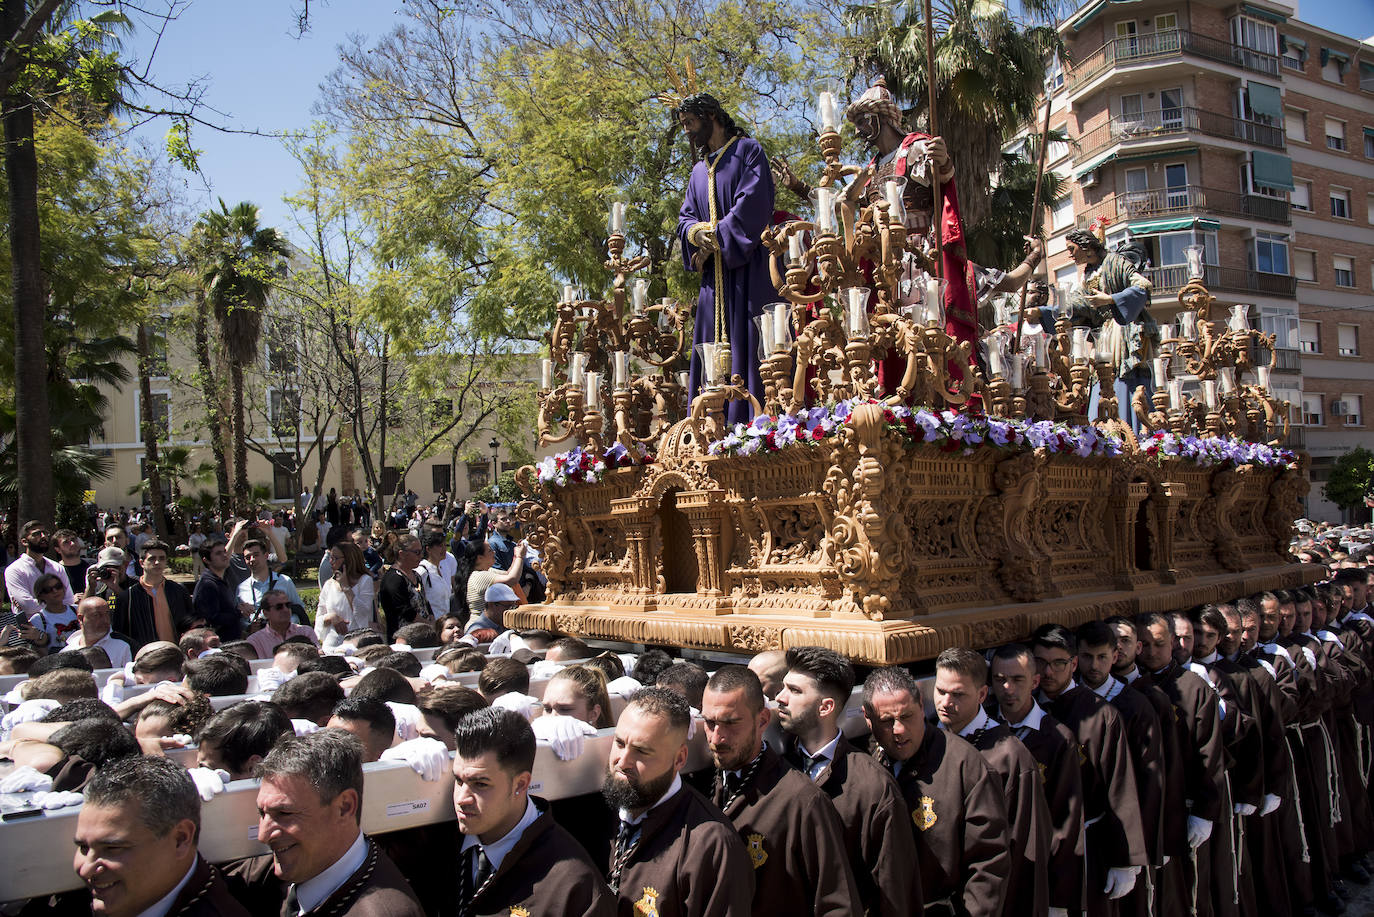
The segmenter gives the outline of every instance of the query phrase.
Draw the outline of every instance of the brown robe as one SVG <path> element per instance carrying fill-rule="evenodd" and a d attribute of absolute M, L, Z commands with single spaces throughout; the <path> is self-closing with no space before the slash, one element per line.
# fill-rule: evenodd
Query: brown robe
<path fill-rule="evenodd" d="M 400 871 L 369 837 L 365 862 L 320 906 L 306 913 L 307 917 L 424 917 L 424 911 Z M 274 875 L 272 855 L 268 854 L 237 861 L 226 869 L 225 878 L 231 892 L 253 915 L 279 913 L 280 917 L 297 917 L 288 912 L 285 898 L 289 887 Z"/>
<path fill-rule="evenodd" d="M 1117 914 L 1117 907 L 1104 893 L 1108 869 L 1147 865 L 1147 857 L 1134 768 L 1124 725 L 1115 708 L 1087 688 L 1074 684 L 1053 699 L 1041 699 L 1042 706 L 1074 732 L 1080 745 L 1084 796 L 1086 868 L 1086 912 L 1092 917 Z"/>
<path fill-rule="evenodd" d="M 1040 769 L 1031 753 L 1006 725 L 990 719 L 988 726 L 964 737 L 981 753 L 1001 784 L 1009 825 L 1008 839 L 1011 849 L 1011 860 L 1004 899 L 1003 914 L 1009 917 L 1027 913 L 1045 914 L 1049 906 L 1048 862 L 1051 839 L 1051 820 Z"/>
<path fill-rule="evenodd" d="M 190 879 L 174 900 L 166 917 L 247 917 L 249 912 L 233 897 L 218 869 L 198 855 Z"/>
<path fill-rule="evenodd" d="M 998 782 L 979 752 L 964 740 L 927 723 L 921 747 L 896 772 L 897 782 L 910 809 L 915 835 L 922 890 L 927 907 L 942 900 L 950 901 L 955 913 L 967 917 L 997 917 L 1002 913 L 1010 856 L 1006 839 L 1008 827 L 1005 805 Z"/>
<path fill-rule="evenodd" d="M 1162 862 L 1163 814 L 1166 804 L 1165 750 L 1163 736 L 1164 729 L 1154 707 L 1141 691 L 1133 689 L 1125 682 L 1113 676 L 1111 685 L 1102 697 L 1119 713 L 1125 730 L 1134 768 L 1147 861 L 1131 892 L 1117 900 L 1118 913 L 1132 917 L 1149 917 L 1153 912 L 1155 888 L 1153 874 L 1148 871 Z"/>
<path fill-rule="evenodd" d="M 598 870 L 579 843 L 553 819 L 547 801 L 531 796 L 540 814 L 501 861 L 501 865 L 475 893 L 469 913 L 473 917 L 505 917 L 513 907 L 523 907 L 528 913 L 558 917 L 612 917 L 616 912 L 616 901 Z M 455 866 L 444 871 L 454 890 L 437 912 L 443 917 L 457 913 L 457 870 L 462 869 L 461 840 L 446 859 Z M 430 868 L 435 868 L 431 851 Z"/>
<path fill-rule="evenodd" d="M 1038 729 L 1025 724 L 1012 730 L 1035 759 L 1041 775 L 1052 826 L 1048 859 L 1049 886 L 1048 905 L 1074 912 L 1083 908 L 1083 867 L 1084 847 L 1082 771 L 1079 761 L 1080 747 L 1074 734 L 1050 714 L 1043 713 Z"/>
<path fill-rule="evenodd" d="M 807 778 L 789 766 L 775 751 L 765 745 L 752 779 L 734 799 L 727 801 L 719 773 L 714 788 L 714 803 L 725 806 L 723 810 L 745 842 L 755 873 L 754 911 L 785 914 L 848 915 L 860 913 L 861 905 L 845 845 L 844 829 L 830 799 Z"/>
<path fill-rule="evenodd" d="M 1338 870 L 1339 843 L 1335 826 L 1339 809 L 1339 798 L 1333 800 L 1331 758 L 1327 744 L 1329 734 L 1323 714 L 1329 708 L 1336 675 L 1315 652 L 1315 642 L 1295 632 L 1276 641 L 1286 649 L 1292 661 L 1299 693 L 1298 714 L 1301 748 L 1294 748 L 1294 757 L 1304 762 L 1298 769 L 1303 824 L 1309 853 L 1313 897 L 1319 902 L 1330 898 L 1333 893 L 1332 882 Z"/>
<path fill-rule="evenodd" d="M 916 858 L 916 849 L 907 805 L 892 775 L 866 753 L 856 748 L 840 734 L 832 761 L 812 780 L 831 800 L 843 826 L 852 869 L 865 914 L 904 917 L 922 911 L 923 903 L 919 873 L 910 867 Z M 800 767 L 795 739 L 788 737 L 784 757 Z"/>
<path fill-rule="evenodd" d="M 751 912 L 756 878 L 747 851 L 732 823 L 701 793 L 685 783 L 674 797 L 650 810 L 641 824 L 640 835 L 629 852 L 619 879 L 617 912 L 622 917 L 640 917 L 653 911 L 661 917 L 748 917 Z"/>

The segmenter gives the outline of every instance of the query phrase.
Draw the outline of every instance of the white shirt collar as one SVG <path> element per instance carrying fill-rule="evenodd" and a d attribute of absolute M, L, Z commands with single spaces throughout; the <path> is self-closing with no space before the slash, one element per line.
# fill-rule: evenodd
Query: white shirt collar
<path fill-rule="evenodd" d="M 1220 657 L 1215 650 L 1211 654 L 1205 657 L 1194 660 L 1198 663 L 1204 665 L 1210 665 L 1216 663 Z"/>
<path fill-rule="evenodd" d="M 1024 727 L 1040 730 L 1045 715 L 1043 709 L 1032 699 L 1031 708 L 1023 719 L 1017 723 L 1009 724 L 1010 728 L 1014 730 Z"/>
<path fill-rule="evenodd" d="M 367 841 L 360 830 L 357 838 L 344 854 L 333 864 L 312 878 L 296 885 L 298 906 L 303 914 L 317 908 L 348 881 L 351 876 L 365 864 L 367 856 Z"/>
<path fill-rule="evenodd" d="M 815 753 L 810 753 L 800 741 L 797 742 L 797 749 L 803 754 L 805 754 L 812 758 L 823 758 L 828 761 L 833 761 L 835 756 L 836 749 L 842 733 L 839 732 L 825 745 Z"/>
<path fill-rule="evenodd" d="M 1092 689 L 1094 693 L 1103 698 L 1109 700 L 1115 697 L 1124 687 L 1124 683 L 1113 676 L 1109 674 L 1102 684 L 1096 688 Z"/>
<path fill-rule="evenodd" d="M 493 875 L 499 869 L 504 859 L 518 843 L 523 834 L 539 817 L 539 810 L 527 795 L 527 803 L 525 811 L 517 825 L 500 839 L 490 844 L 481 845 L 491 866 Z M 474 835 L 467 835 L 461 846 L 461 852 L 465 853 L 472 847 L 480 844 L 479 838 Z"/>
<path fill-rule="evenodd" d="M 667 790 L 660 799 L 638 816 L 631 816 L 627 809 L 621 808 L 618 813 L 621 821 L 634 825 L 641 823 L 652 810 L 662 805 L 673 797 L 681 790 L 683 785 L 680 774 L 677 774 Z"/>
<path fill-rule="evenodd" d="M 961 737 L 966 738 L 981 729 L 985 728 L 992 723 L 986 712 L 980 707 L 975 715 L 966 726 L 957 733 Z M 940 728 L 944 728 L 943 722 Z"/>
<path fill-rule="evenodd" d="M 168 892 L 165 896 L 140 913 L 137 917 L 166 917 L 177 897 L 188 883 L 195 870 L 197 858 L 193 857 L 192 863 L 185 874 L 173 889 Z"/>
<path fill-rule="evenodd" d="M 1131 669 L 1127 672 L 1122 674 L 1118 680 L 1120 680 L 1127 684 L 1130 684 L 1140 677 L 1141 672 L 1138 666 L 1132 665 Z"/>

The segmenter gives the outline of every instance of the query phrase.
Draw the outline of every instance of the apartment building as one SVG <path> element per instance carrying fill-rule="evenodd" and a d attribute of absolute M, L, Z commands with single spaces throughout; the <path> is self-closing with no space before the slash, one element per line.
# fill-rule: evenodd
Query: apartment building
<path fill-rule="evenodd" d="M 1179 310 L 1176 294 L 1188 278 L 1184 248 L 1197 243 L 1205 248 L 1206 284 L 1218 300 L 1216 318 L 1245 303 L 1255 325 L 1276 336 L 1275 392 L 1292 403 L 1293 441 L 1313 455 L 1313 487 L 1307 512 L 1316 519 L 1340 519 L 1340 511 L 1323 499 L 1320 486 L 1334 458 L 1356 445 L 1374 446 L 1374 428 L 1366 413 L 1374 407 L 1374 164 L 1374 43 L 1342 36 L 1297 20 L 1294 8 L 1280 0 L 1141 0 L 1131 3 L 1090 0 L 1058 27 L 1072 63 L 1054 70 L 1046 90 L 1051 93 L 1051 126 L 1066 133 L 1072 143 L 1051 145 L 1051 168 L 1070 181 L 1071 192 L 1049 206 L 1047 268 L 1054 280 L 1069 280 L 1077 272 L 1065 250 L 1064 236 L 1070 229 L 1104 225 L 1109 246 L 1131 237 L 1150 254 L 1154 317 L 1167 324 Z"/>

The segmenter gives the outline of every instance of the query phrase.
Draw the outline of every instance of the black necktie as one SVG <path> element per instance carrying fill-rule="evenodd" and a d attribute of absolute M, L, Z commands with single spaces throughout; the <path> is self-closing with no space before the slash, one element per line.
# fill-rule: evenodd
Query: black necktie
<path fill-rule="evenodd" d="M 736 772 L 727 771 L 722 774 L 722 779 L 725 797 L 727 800 L 738 793 L 741 788 L 743 783 L 743 779 L 742 775 Z"/>
<path fill-rule="evenodd" d="M 301 913 L 298 900 L 297 887 L 294 883 L 289 886 L 286 898 L 286 905 L 287 913 L 293 917 Z"/>
<path fill-rule="evenodd" d="M 473 881 L 474 897 L 491 876 L 492 866 L 481 845 L 477 845 L 474 849 L 475 851 L 476 873 Z"/>

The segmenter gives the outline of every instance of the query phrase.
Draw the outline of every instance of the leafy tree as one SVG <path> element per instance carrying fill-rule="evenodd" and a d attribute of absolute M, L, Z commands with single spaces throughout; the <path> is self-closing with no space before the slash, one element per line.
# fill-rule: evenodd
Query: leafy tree
<path fill-rule="evenodd" d="M 243 368 L 257 359 L 263 309 L 272 286 L 285 270 L 285 258 L 290 254 L 287 244 L 274 228 L 260 226 L 257 207 L 244 201 L 231 208 L 220 199 L 220 209 L 207 211 L 200 219 L 202 246 L 198 253 L 204 302 L 215 318 L 230 372 L 235 510 L 244 511 L 250 498 L 247 470 Z"/>
<path fill-rule="evenodd" d="M 1327 482 L 1323 488 L 1324 496 L 1344 511 L 1351 512 L 1365 509 L 1365 498 L 1374 495 L 1374 453 L 1363 447 L 1357 447 L 1340 456 L 1335 460 Z"/>

